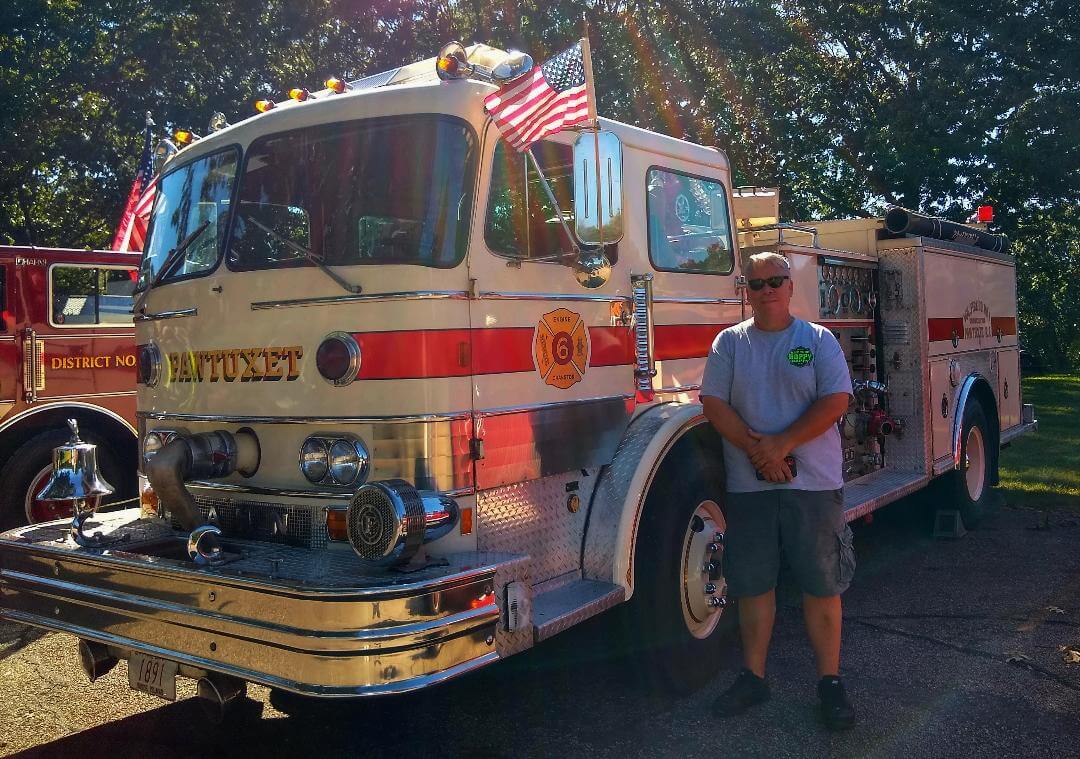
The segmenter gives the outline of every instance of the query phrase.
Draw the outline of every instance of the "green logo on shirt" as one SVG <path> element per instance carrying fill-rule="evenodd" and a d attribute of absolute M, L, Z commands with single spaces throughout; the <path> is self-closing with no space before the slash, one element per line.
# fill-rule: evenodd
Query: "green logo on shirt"
<path fill-rule="evenodd" d="M 813 354 L 811 350 L 805 347 L 800 346 L 790 350 L 787 357 L 790 364 L 797 367 L 802 367 L 808 365 L 813 359 Z"/>

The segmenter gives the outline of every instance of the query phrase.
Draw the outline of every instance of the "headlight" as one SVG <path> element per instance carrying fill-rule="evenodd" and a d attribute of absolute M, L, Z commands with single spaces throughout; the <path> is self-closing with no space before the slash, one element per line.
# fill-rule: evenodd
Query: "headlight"
<path fill-rule="evenodd" d="M 340 439 L 334 442 L 330 449 L 329 460 L 329 468 L 331 477 L 339 485 L 350 485 L 358 480 L 362 482 L 367 477 L 368 455 L 363 443 L 357 440 Z"/>
<path fill-rule="evenodd" d="M 320 482 L 326 477 L 328 470 L 328 453 L 325 441 L 316 437 L 306 439 L 300 451 L 300 468 L 305 477 L 314 484 Z"/>
<path fill-rule="evenodd" d="M 363 441 L 350 437 L 326 436 L 312 436 L 305 440 L 300 452 L 300 468 L 306 478 L 313 483 L 344 486 L 363 483 L 367 477 L 369 465 L 369 454 Z"/>

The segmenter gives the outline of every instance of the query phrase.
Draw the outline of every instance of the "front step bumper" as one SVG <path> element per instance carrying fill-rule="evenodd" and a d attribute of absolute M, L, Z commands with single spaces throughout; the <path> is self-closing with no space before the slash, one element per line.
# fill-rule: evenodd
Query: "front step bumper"
<path fill-rule="evenodd" d="M 159 519 L 142 519 L 137 509 L 98 515 L 103 534 L 129 537 L 105 551 L 80 548 L 67 538 L 67 522 L 36 525 L 0 534 L 0 617 L 97 641 L 121 652 L 139 651 L 205 670 L 300 693 L 319 696 L 358 696 L 403 692 L 433 684 L 499 659 L 495 641 L 500 614 L 496 599 L 496 572 L 521 560 L 513 554 L 471 553 L 448 556 L 448 564 L 407 573 L 368 569 L 350 552 L 240 541 L 226 543 L 235 560 L 214 568 L 198 567 L 182 557 L 182 537 Z"/>

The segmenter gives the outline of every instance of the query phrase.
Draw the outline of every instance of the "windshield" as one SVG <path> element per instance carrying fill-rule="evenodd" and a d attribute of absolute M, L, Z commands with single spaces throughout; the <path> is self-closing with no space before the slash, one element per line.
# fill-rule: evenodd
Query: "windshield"
<path fill-rule="evenodd" d="M 202 157 L 164 175 L 160 180 L 148 231 L 149 238 L 141 264 L 137 289 L 142 289 L 155 277 L 171 252 L 192 236 L 181 256 L 171 263 L 161 281 L 167 281 L 210 271 L 216 266 L 227 228 L 230 203 L 237 167 L 239 152 L 235 147 Z"/>
<path fill-rule="evenodd" d="M 415 264 L 436 267 L 454 267 L 464 258 L 477 154 L 473 132 L 464 122 L 447 117 L 426 115 L 317 126 L 261 138 L 250 146 L 238 194 L 236 214 L 227 259 L 230 269 L 241 270 L 312 266 L 312 257 L 327 265 L 382 264 Z"/>

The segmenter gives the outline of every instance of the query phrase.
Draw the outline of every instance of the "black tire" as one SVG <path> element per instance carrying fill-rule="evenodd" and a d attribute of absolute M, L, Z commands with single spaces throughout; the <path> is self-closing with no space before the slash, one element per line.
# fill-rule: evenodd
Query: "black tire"
<path fill-rule="evenodd" d="M 68 442 L 70 435 L 69 430 L 57 428 L 40 433 L 26 442 L 15 451 L 0 470 L 0 528 L 7 529 L 29 523 L 26 507 L 27 494 L 45 467 L 51 467 L 53 449 Z M 84 433 L 83 440 L 98 445 L 97 456 L 102 476 L 117 490 L 103 500 L 105 505 L 134 495 L 133 473 L 127 473 L 113 448 L 92 433 Z M 71 515 L 57 512 L 53 517 L 58 519 Z"/>
<path fill-rule="evenodd" d="M 694 455 L 686 459 L 666 462 L 649 490 L 637 536 L 636 583 L 634 594 L 624 613 L 624 624 L 631 647 L 645 649 L 649 675 L 668 691 L 680 695 L 696 691 L 714 678 L 723 663 L 724 649 L 723 643 L 737 628 L 734 602 L 715 610 L 720 615 L 710 633 L 705 623 L 699 628 L 700 638 L 692 633 L 685 615 L 689 605 L 687 585 L 683 572 L 684 562 L 709 560 L 703 551 L 699 560 L 691 547 L 701 541 L 688 533 L 693 515 L 710 500 L 724 509 L 724 476 L 721 462 L 708 460 L 703 455 Z M 717 589 L 714 597 L 723 597 L 727 586 L 718 571 L 714 576 Z M 719 551 L 712 556 L 718 569 L 722 566 L 722 543 Z"/>
<path fill-rule="evenodd" d="M 992 474 L 996 459 L 994 453 L 994 442 L 990 437 L 990 430 L 983 407 L 973 399 L 966 404 L 961 427 L 961 468 L 946 476 L 944 491 L 950 500 L 959 509 L 965 528 L 972 529 L 982 522 L 998 502 L 991 492 Z M 980 467 L 981 475 L 977 474 L 971 467 Z M 977 485 L 981 479 L 981 488 Z"/>

